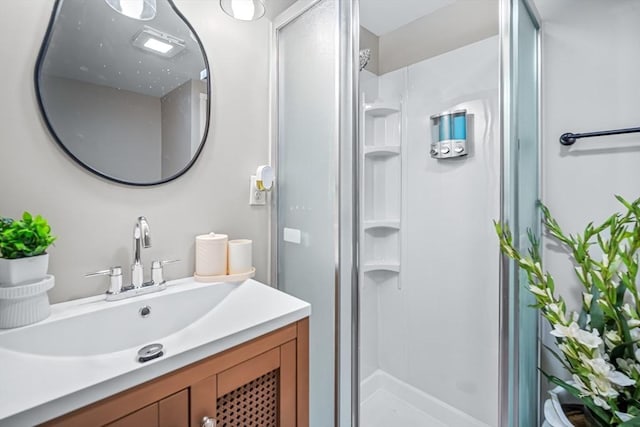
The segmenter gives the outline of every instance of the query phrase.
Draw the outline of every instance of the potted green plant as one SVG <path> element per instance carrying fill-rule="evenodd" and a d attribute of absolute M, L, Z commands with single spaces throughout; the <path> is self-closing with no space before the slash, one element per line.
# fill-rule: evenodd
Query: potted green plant
<path fill-rule="evenodd" d="M 529 232 L 531 248 L 525 255 L 515 247 L 511 233 L 505 224 L 495 223 L 502 252 L 512 259 L 527 275 L 529 288 L 536 300 L 535 306 L 549 322 L 553 329 L 551 333 L 556 339 L 557 348 L 548 350 L 560 361 L 571 377 L 568 381 L 542 372 L 552 382 L 580 401 L 585 406 L 585 418 L 590 425 L 628 427 L 640 425 L 640 300 L 638 275 L 640 258 L 640 199 L 630 202 L 616 195 L 626 212 L 614 213 L 600 225 L 588 224 L 582 233 L 571 235 L 565 234 L 546 206 L 541 205 L 544 225 L 549 234 L 568 250 L 578 280 L 582 285 L 582 302 L 580 311 L 568 311 L 563 298 L 557 294 L 552 276 L 543 269 L 539 249 L 539 241 Z"/>
<path fill-rule="evenodd" d="M 32 281 L 41 279 L 45 277 L 48 269 L 48 255 L 45 250 L 57 239 L 51 233 L 51 229 L 47 221 L 39 215 L 34 217 L 29 212 L 24 212 L 21 219 L 0 218 L 0 286 L 13 286 Z"/>

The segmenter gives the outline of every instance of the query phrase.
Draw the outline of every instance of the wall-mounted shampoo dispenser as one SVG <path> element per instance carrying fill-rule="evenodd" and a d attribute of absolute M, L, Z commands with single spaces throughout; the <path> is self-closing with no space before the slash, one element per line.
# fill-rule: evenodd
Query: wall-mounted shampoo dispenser
<path fill-rule="evenodd" d="M 432 139 L 430 153 L 433 158 L 450 158 L 463 156 L 467 155 L 467 109 L 445 112 L 431 116 L 431 123 Z"/>

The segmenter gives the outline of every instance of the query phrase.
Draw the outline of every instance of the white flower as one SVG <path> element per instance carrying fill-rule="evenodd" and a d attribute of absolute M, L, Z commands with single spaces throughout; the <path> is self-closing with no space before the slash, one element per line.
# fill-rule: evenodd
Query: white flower
<path fill-rule="evenodd" d="M 618 418 L 623 422 L 628 421 L 634 418 L 634 417 L 629 414 L 616 411 L 615 413 Z"/>
<path fill-rule="evenodd" d="M 587 331 L 580 329 L 577 323 L 574 321 L 568 326 L 566 326 L 559 324 L 554 325 L 554 329 L 550 333 L 554 336 L 562 338 L 572 338 L 589 348 L 595 349 L 602 343 L 602 339 L 598 335 L 598 331 L 594 329 L 591 333 Z"/>
<path fill-rule="evenodd" d="M 544 289 L 534 285 L 530 285 L 529 288 L 531 292 L 537 295 L 544 297 L 546 297 L 546 293 L 545 293 Z"/>
<path fill-rule="evenodd" d="M 640 326 L 640 320 L 638 319 L 629 319 L 627 322 L 629 327 L 632 328 L 636 328 Z"/>
<path fill-rule="evenodd" d="M 607 331 L 604 336 L 607 347 L 612 348 L 621 343 L 621 339 L 617 332 L 618 331 L 612 330 L 611 331 Z"/>
<path fill-rule="evenodd" d="M 553 329 L 550 333 L 554 336 L 562 338 L 576 338 L 580 329 L 576 322 L 572 322 L 569 326 L 565 326 L 560 324 L 555 324 Z"/>
<path fill-rule="evenodd" d="M 592 372 L 597 376 L 621 387 L 634 385 L 635 381 L 622 373 L 614 369 L 613 365 L 607 363 L 604 359 L 600 358 L 589 359 L 585 356 L 581 354 L 581 359 L 586 366 L 590 367 Z M 608 385 L 603 388 L 609 389 L 609 385 Z"/>
<path fill-rule="evenodd" d="M 582 344 L 588 347 L 593 349 L 597 348 L 602 344 L 602 340 L 599 336 L 597 330 L 594 330 L 590 333 L 583 330 L 579 330 L 578 335 L 576 339 Z"/>
<path fill-rule="evenodd" d="M 601 398 L 597 396 L 593 396 L 592 399 L 595 405 L 601 407 L 606 410 L 610 409 L 610 407 L 606 402 L 606 401 Z"/>
<path fill-rule="evenodd" d="M 618 371 L 613 370 L 615 371 L 611 371 L 608 375 L 608 378 L 612 383 L 617 385 L 623 387 L 634 385 L 635 385 L 635 381 L 630 378 L 626 375 Z"/>
<path fill-rule="evenodd" d="M 584 302 L 587 307 L 590 307 L 592 302 L 593 296 L 591 293 L 583 293 L 583 298 Z"/>

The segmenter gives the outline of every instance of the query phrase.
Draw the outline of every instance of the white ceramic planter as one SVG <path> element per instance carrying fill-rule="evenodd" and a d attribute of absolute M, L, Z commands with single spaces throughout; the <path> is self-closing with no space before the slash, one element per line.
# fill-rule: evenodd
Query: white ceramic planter
<path fill-rule="evenodd" d="M 43 279 L 46 275 L 48 270 L 49 254 L 44 254 L 39 256 L 14 259 L 8 259 L 0 258 L 0 286 L 5 287 L 10 286 L 14 286 Z"/>
<path fill-rule="evenodd" d="M 15 286 L 7 287 L 0 287 L 0 329 L 13 328 L 28 325 L 42 320 L 48 317 L 51 311 L 47 291 L 51 289 L 54 285 L 54 277 L 50 275 L 46 275 L 44 279 L 37 281 Z"/>
<path fill-rule="evenodd" d="M 563 403 L 580 403 L 580 401 L 576 399 L 561 387 L 559 386 L 549 391 L 551 398 L 546 400 L 544 406 L 545 424 L 544 422 L 543 427 L 573 427 L 573 424 L 568 420 L 563 411 L 561 405 Z"/>

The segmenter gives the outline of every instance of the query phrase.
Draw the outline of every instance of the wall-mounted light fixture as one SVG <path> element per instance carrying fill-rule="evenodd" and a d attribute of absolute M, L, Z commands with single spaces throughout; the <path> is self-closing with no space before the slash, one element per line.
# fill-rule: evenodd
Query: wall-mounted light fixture
<path fill-rule="evenodd" d="M 263 0 L 220 0 L 220 5 L 223 11 L 230 16 L 236 19 L 246 21 L 251 21 L 256 20 L 262 17 L 266 11 Z"/>
<path fill-rule="evenodd" d="M 104 0 L 115 11 L 125 16 L 138 20 L 145 21 L 154 19 L 156 15 L 156 0 Z"/>

